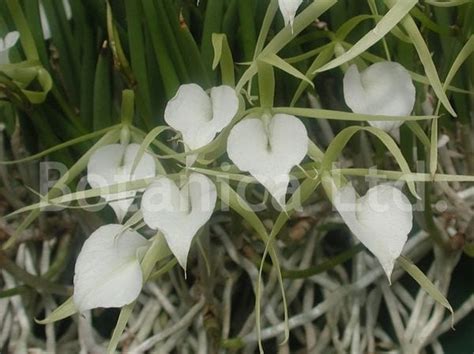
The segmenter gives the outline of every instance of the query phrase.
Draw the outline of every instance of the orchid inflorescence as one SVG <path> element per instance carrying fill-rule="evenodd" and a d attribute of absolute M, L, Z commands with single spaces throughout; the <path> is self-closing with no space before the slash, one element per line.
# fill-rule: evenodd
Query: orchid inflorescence
<path fill-rule="evenodd" d="M 155 181 L 144 190 L 141 202 L 141 212 L 147 227 L 162 232 L 170 249 L 184 270 L 193 239 L 212 216 L 217 200 L 216 186 L 210 178 L 200 173 L 186 171 L 187 181 L 181 186 L 165 176 L 156 176 L 154 157 L 146 151 L 133 169 L 139 148 L 138 144 L 113 144 L 101 147 L 91 156 L 88 167 L 88 182 L 95 188 L 154 177 Z M 281 208 L 285 208 L 291 170 L 300 164 L 308 153 L 309 137 L 304 124 L 296 116 L 284 114 L 265 114 L 260 116 L 250 115 L 235 124 L 230 131 L 227 140 L 227 155 L 239 170 L 247 172 L 263 185 Z M 100 227 L 87 241 L 76 264 L 74 298 L 79 312 L 95 307 L 113 307 L 131 302 L 137 297 L 143 282 L 131 281 L 138 270 L 140 250 L 147 246 L 143 237 L 117 225 Z M 334 191 L 332 202 L 351 231 L 380 261 L 389 279 L 396 260 L 401 253 L 412 226 L 412 212 L 411 205 L 401 191 L 393 186 L 383 185 L 371 188 L 364 197 L 358 198 L 353 186 L 347 185 Z M 187 152 L 185 170 L 191 169 L 199 156 L 192 152 L 210 144 L 218 133 L 231 124 L 239 110 L 239 98 L 233 87 L 221 86 L 210 89 L 209 94 L 196 84 L 187 84 L 180 87 L 175 97 L 169 101 L 165 111 L 165 121 L 181 135 L 184 147 Z M 408 76 L 401 65 L 387 62 L 375 64 L 360 75 L 354 66 L 349 69 L 344 79 L 344 90 L 347 104 L 355 110 L 368 114 L 407 115 L 413 107 L 415 91 Z M 119 223 L 123 220 L 136 195 L 136 191 L 102 195 L 115 211 Z M 129 284 L 119 292 L 113 285 L 113 281 Z M 376 127 L 392 130 L 394 126 L 371 122 Z M 395 105 L 387 105 L 388 96 L 398 100 Z M 94 278 L 86 276 L 91 268 L 96 269 Z M 382 73 L 371 78 L 371 73 L 382 69 Z M 121 238 L 132 238 L 127 242 L 121 242 Z"/>
<path fill-rule="evenodd" d="M 212 217 L 219 202 L 228 203 L 221 195 L 219 171 L 203 168 L 216 160 L 206 155 L 209 151 L 228 158 L 224 164 L 239 178 L 251 179 L 266 191 L 282 215 L 290 212 L 290 182 L 299 174 L 316 183 L 321 183 L 331 203 L 351 232 L 379 261 L 389 281 L 396 261 L 400 257 L 413 225 L 413 208 L 409 200 L 399 187 L 389 184 L 380 184 L 367 189 L 365 195 L 359 196 L 352 183 L 331 169 L 337 157 L 337 147 L 323 155 L 300 117 L 307 116 L 307 112 L 291 114 L 273 107 L 274 89 L 265 92 L 265 79 L 272 78 L 274 66 L 298 77 L 297 70 L 278 61 L 279 57 L 263 52 L 250 65 L 246 72 L 258 73 L 261 107 L 253 106 L 256 100 L 244 87 L 252 78 L 236 85 L 227 83 L 210 88 L 191 83 L 181 85 L 164 109 L 163 119 L 168 125 L 143 136 L 134 134 L 131 119 L 120 124 L 120 135 L 94 149 L 87 161 L 87 181 L 93 190 L 100 190 L 100 195 L 115 214 L 117 222 L 99 227 L 86 239 L 75 265 L 73 302 L 76 310 L 82 312 L 99 307 L 122 307 L 136 301 L 149 274 L 145 274 L 141 263 L 158 239 L 164 240 L 162 244 L 186 273 L 190 251 L 195 240 Z M 390 61 L 380 61 L 366 67 L 356 61 L 345 69 L 341 82 L 345 103 L 352 112 L 367 119 L 368 126 L 361 127 L 379 137 L 392 153 L 399 136 L 399 130 L 415 107 L 416 91 L 410 73 L 401 64 Z M 303 0 L 277 0 L 288 33 L 298 28 L 296 14 Z M 164 131 L 174 131 L 173 149 L 168 148 L 168 156 L 156 155 L 150 144 Z M 9 50 L 18 42 L 19 32 L 10 32 L 0 40 L 0 65 L 10 65 Z M 160 162 L 169 158 L 177 160 L 178 174 L 167 174 Z M 41 18 L 45 39 L 52 37 L 42 5 Z M 70 19 L 69 1 L 63 1 L 63 6 Z M 303 168 L 304 160 L 312 160 L 310 169 Z M 407 167 L 393 154 L 404 173 Z M 413 182 L 409 183 L 410 192 L 417 197 Z M 145 237 L 148 231 L 157 235 L 151 239 Z M 132 206 L 136 206 L 136 213 L 130 216 Z M 148 230 L 141 233 L 136 230 L 144 227 Z M 246 110 L 246 101 L 252 107 Z"/>

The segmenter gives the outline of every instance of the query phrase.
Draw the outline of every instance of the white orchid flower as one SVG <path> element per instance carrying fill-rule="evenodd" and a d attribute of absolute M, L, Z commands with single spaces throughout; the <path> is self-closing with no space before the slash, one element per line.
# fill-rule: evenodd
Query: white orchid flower
<path fill-rule="evenodd" d="M 129 230 L 124 231 L 122 225 L 116 224 L 109 224 L 101 227 L 91 234 L 85 242 L 77 259 L 75 267 L 73 300 L 76 308 L 80 312 L 99 307 L 121 307 L 131 303 L 137 298 L 142 288 L 143 280 L 139 254 L 149 246 L 149 242 L 137 232 Z"/>
<path fill-rule="evenodd" d="M 412 228 L 412 206 L 406 196 L 398 188 L 388 185 L 381 185 L 370 188 L 365 196 L 358 198 L 353 186 L 349 184 L 333 192 L 333 204 L 350 230 L 379 260 L 389 280 L 396 260 L 400 255 L 407 240 L 408 234 Z"/>
<path fill-rule="evenodd" d="M 393 62 L 380 62 L 372 65 L 360 73 L 355 65 L 350 66 L 346 72 L 343 81 L 343 88 L 345 101 L 354 113 L 372 115 L 403 116 L 409 116 L 413 109 L 415 103 L 416 93 L 415 87 L 407 70 L 400 64 Z M 370 125 L 381 129 L 387 132 L 396 132 L 399 127 L 403 124 L 403 121 L 369 121 Z"/>
<path fill-rule="evenodd" d="M 43 38 L 48 41 L 51 37 L 51 31 L 49 22 L 43 5 L 41 1 L 40 0 L 39 6 L 40 12 L 40 16 L 41 24 L 43 32 Z M 72 12 L 71 7 L 69 0 L 62 0 L 62 5 L 63 5 L 66 16 L 67 19 L 70 20 L 72 16 Z"/>
<path fill-rule="evenodd" d="M 195 84 L 187 84 L 181 86 L 173 99 L 169 101 L 165 109 L 164 118 L 167 124 L 182 134 L 183 139 L 186 149 L 193 150 L 203 147 L 212 141 L 218 132 L 222 131 L 231 121 L 238 111 L 239 101 L 235 90 L 229 86 L 223 86 L 215 87 L 210 90 L 210 96 L 199 86 Z M 189 156 L 187 160 L 188 166 L 193 164 L 197 156 Z"/>
<path fill-rule="evenodd" d="M 279 7 L 284 19 L 285 25 L 291 24 L 289 25 L 293 28 L 293 24 L 296 13 L 301 4 L 302 4 L 303 0 L 279 0 L 278 3 L 279 3 Z"/>
<path fill-rule="evenodd" d="M 7 33 L 4 38 L 0 38 L 0 65 L 10 63 L 9 56 L 9 51 L 17 42 L 20 36 L 19 32 L 17 31 L 14 31 Z"/>
<path fill-rule="evenodd" d="M 140 145 L 136 144 L 122 145 L 124 144 L 111 144 L 99 148 L 90 158 L 87 169 L 88 173 L 87 178 L 88 182 L 92 188 L 104 188 L 115 184 L 153 177 L 156 175 L 156 166 L 153 156 L 145 152 L 143 156 L 138 163 L 133 174 L 131 174 L 132 170 Z M 119 222 L 123 222 L 122 221 L 132 203 L 137 191 L 126 191 L 118 193 L 106 194 L 102 196 L 109 204 L 113 209 Z M 115 199 L 121 200 L 110 201 Z"/>
<path fill-rule="evenodd" d="M 145 223 L 152 229 L 157 229 L 162 232 L 167 242 L 170 249 L 175 256 L 182 267 L 186 269 L 188 254 L 194 237 L 202 226 L 211 218 L 217 199 L 217 192 L 214 183 L 207 177 L 201 174 L 195 173 L 191 173 L 186 183 L 181 189 L 171 180 L 165 177 L 160 178 L 146 189 L 142 198 L 141 209 Z"/>
<path fill-rule="evenodd" d="M 286 204 L 285 197 L 289 182 L 289 174 L 292 168 L 300 163 L 306 155 L 308 150 L 308 135 L 304 124 L 294 116 L 283 114 L 277 114 L 270 119 L 248 118 L 235 125 L 230 132 L 227 144 L 227 152 L 229 157 L 240 170 L 247 171 L 259 181 L 282 207 Z"/>

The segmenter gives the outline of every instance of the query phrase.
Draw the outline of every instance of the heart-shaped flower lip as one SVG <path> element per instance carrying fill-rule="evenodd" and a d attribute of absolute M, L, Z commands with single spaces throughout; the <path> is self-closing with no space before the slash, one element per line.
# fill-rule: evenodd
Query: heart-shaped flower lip
<path fill-rule="evenodd" d="M 87 172 L 88 170 L 87 178 L 89 185 L 93 188 L 102 188 L 116 184 L 152 177 L 156 175 L 156 166 L 153 156 L 145 152 L 143 156 L 137 165 L 133 174 L 131 174 L 134 163 L 140 147 L 139 143 L 126 145 L 118 144 L 110 144 L 97 149 L 91 157 L 88 163 Z M 123 222 L 122 221 L 132 203 L 137 191 L 126 191 L 118 193 L 108 194 L 101 195 L 109 204 L 114 210 L 119 222 Z M 111 201 L 115 199 L 121 199 L 116 201 Z"/>
<path fill-rule="evenodd" d="M 389 280 L 396 260 L 400 255 L 405 244 L 413 223 L 412 206 L 406 196 L 398 189 L 389 185 L 381 185 L 370 188 L 364 197 L 358 198 L 353 186 L 349 184 L 333 193 L 333 204 L 350 230 L 379 260 Z"/>
<path fill-rule="evenodd" d="M 262 119 L 250 117 L 243 120 L 234 126 L 230 132 L 227 144 L 227 152 L 229 157 L 240 170 L 247 171 L 259 181 L 282 207 L 286 205 L 285 198 L 290 178 L 289 174 L 292 168 L 300 163 L 306 155 L 308 150 L 308 135 L 304 124 L 296 117 L 284 114 L 277 114 L 268 121 Z"/>
<path fill-rule="evenodd" d="M 204 146 L 211 142 L 217 133 L 221 131 L 230 123 L 238 111 L 239 105 L 239 101 L 235 90 L 229 86 L 223 86 L 215 87 L 210 90 L 210 96 L 199 86 L 195 84 L 185 84 L 180 87 L 174 98 L 169 101 L 165 109 L 164 118 L 167 124 L 182 134 L 183 140 L 187 149 L 191 150 L 195 150 Z"/>
<path fill-rule="evenodd" d="M 288 24 L 292 27 L 296 13 L 301 4 L 302 4 L 303 0 L 278 0 L 280 11 L 282 14 L 284 19 L 285 25 L 289 25 Z"/>
<path fill-rule="evenodd" d="M 0 65 L 3 64 L 7 64 L 10 62 L 9 59 L 9 51 L 17 42 L 20 36 L 19 32 L 17 31 L 14 31 L 7 33 L 4 38 L 0 38 Z"/>
<path fill-rule="evenodd" d="M 354 113 L 373 115 L 402 116 L 407 116 L 411 114 L 415 103 L 416 95 L 416 91 L 411 78 L 407 70 L 401 65 L 395 62 L 380 62 L 372 65 L 360 73 L 355 65 L 351 65 L 345 74 L 343 81 L 343 88 L 345 101 Z M 404 121 L 369 121 L 369 124 L 388 132 L 394 131 L 402 125 Z"/>
<path fill-rule="evenodd" d="M 91 234 L 85 242 L 77 259 L 75 267 L 73 301 L 79 312 L 99 307 L 121 307 L 132 302 L 138 297 L 143 285 L 142 272 L 138 257 L 139 251 L 149 246 L 149 242 L 137 232 L 129 230 L 124 230 L 122 225 L 116 224 L 109 224 L 101 227 Z"/>
<path fill-rule="evenodd" d="M 182 267 L 186 270 L 187 259 L 191 244 L 194 237 L 202 226 L 211 218 L 217 199 L 217 192 L 214 183 L 207 177 L 201 174 L 195 173 L 191 173 L 187 181 L 181 189 L 171 180 L 165 177 L 160 178 L 148 187 L 144 193 L 142 198 L 141 209 L 145 223 L 152 229 L 157 229 L 163 233 L 170 249 L 175 256 Z"/>

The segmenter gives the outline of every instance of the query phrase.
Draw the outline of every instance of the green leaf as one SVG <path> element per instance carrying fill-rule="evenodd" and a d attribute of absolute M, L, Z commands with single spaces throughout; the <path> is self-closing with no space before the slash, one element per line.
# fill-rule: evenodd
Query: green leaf
<path fill-rule="evenodd" d="M 333 57 L 334 53 L 334 47 L 331 43 L 329 46 L 324 46 L 323 50 L 316 57 L 311 65 L 306 72 L 306 77 L 313 81 L 317 74 L 315 71 L 316 70 L 325 64 Z M 290 104 L 291 107 L 293 107 L 301 96 L 308 85 L 306 81 L 301 81 L 299 84 Z"/>
<path fill-rule="evenodd" d="M 153 141 L 163 132 L 172 128 L 165 126 L 158 126 L 151 130 L 146 136 L 141 144 L 136 156 L 131 170 L 131 174 L 133 174 L 140 161 L 145 153 L 146 150 L 148 150 Z M 166 174 L 166 172 L 164 168 L 160 162 L 156 160 L 159 173 Z"/>
<path fill-rule="evenodd" d="M 39 65 L 38 61 L 25 61 L 25 62 L 14 64 L 8 64 L 0 65 L 0 71 L 6 74 L 21 90 L 31 103 L 36 104 L 44 102 L 48 94 L 52 90 L 53 84 L 52 79 L 48 71 Z M 27 88 L 36 81 L 42 89 L 40 90 L 34 90 Z"/>
<path fill-rule="evenodd" d="M 472 0 L 451 0 L 441 1 L 429 0 L 425 0 L 425 3 L 429 4 L 433 6 L 440 7 L 453 7 L 462 5 L 468 3 L 472 3 Z"/>
<path fill-rule="evenodd" d="M 78 160 L 69 170 L 69 171 L 58 180 L 47 195 L 48 198 L 53 198 L 58 195 L 62 188 L 72 181 L 75 178 L 84 170 L 91 155 L 100 147 L 117 141 L 120 133 L 118 129 L 116 130 L 112 130 L 104 135 L 101 139 Z M 39 216 L 40 212 L 39 205 L 30 206 L 29 210 L 31 210 L 30 214 L 26 217 L 16 229 L 14 234 L 2 245 L 2 250 L 5 250 L 14 245 L 17 239 L 26 228 Z"/>
<path fill-rule="evenodd" d="M 264 62 L 289 74 L 294 77 L 304 81 L 310 85 L 314 88 L 313 82 L 302 73 L 295 68 L 277 55 L 272 53 L 271 53 L 259 58 L 259 62 L 260 61 Z"/>
<path fill-rule="evenodd" d="M 106 133 L 113 130 L 118 130 L 119 126 L 118 125 L 110 127 L 91 133 L 87 134 L 63 143 L 52 147 L 34 155 L 32 155 L 22 159 L 10 161 L 0 161 L 0 165 L 10 165 L 24 163 L 33 161 L 39 159 L 48 155 L 56 151 L 90 140 L 105 134 Z"/>
<path fill-rule="evenodd" d="M 450 68 L 445 80 L 443 84 L 443 90 L 446 91 L 458 71 L 462 65 L 469 57 L 474 51 L 474 35 L 471 35 L 466 43 L 457 56 Z M 437 107 L 436 112 L 439 112 L 440 103 L 439 101 Z"/>
<path fill-rule="evenodd" d="M 102 129 L 112 125 L 113 120 L 112 115 L 113 114 L 112 107 L 112 65 L 109 48 L 107 46 L 106 42 L 104 42 L 98 58 L 94 80 L 94 86 L 93 90 L 94 94 L 93 99 L 93 126 L 94 130 Z"/>
<path fill-rule="evenodd" d="M 19 1 L 15 0 L 8 0 L 6 1 L 8 8 L 15 23 L 15 26 L 20 33 L 20 41 L 24 51 L 28 60 L 35 61 L 39 61 L 39 56 L 36 48 L 34 39 L 31 32 L 27 21 L 24 15 Z"/>
<path fill-rule="evenodd" d="M 212 38 L 212 42 L 214 50 L 214 60 L 212 66 L 214 70 L 220 62 L 222 83 L 231 87 L 235 87 L 235 83 L 234 62 L 231 50 L 228 43 L 226 35 L 221 33 L 213 33 Z"/>
<path fill-rule="evenodd" d="M 43 325 L 53 323 L 71 316 L 78 312 L 75 306 L 73 301 L 73 297 L 71 296 L 61 305 L 57 308 L 48 316 L 45 319 L 41 320 L 34 320 L 38 323 Z"/>
<path fill-rule="evenodd" d="M 271 110 L 275 113 L 280 113 L 289 114 L 302 117 L 310 118 L 334 120 L 357 121 L 361 122 L 370 121 L 412 121 L 436 119 L 440 117 L 434 115 L 426 116 L 394 116 L 372 115 L 361 114 L 332 110 L 307 108 L 291 107 L 276 107 Z"/>
<path fill-rule="evenodd" d="M 256 55 L 253 62 L 242 75 L 236 87 L 237 92 L 240 92 L 246 83 L 250 81 L 257 72 L 257 67 L 256 63 L 260 57 L 264 57 L 270 54 L 276 54 L 309 25 L 337 2 L 337 0 L 319 0 L 313 2 L 295 18 L 292 29 L 290 26 L 285 26 L 268 44 L 258 55 Z M 276 1 L 274 0 L 270 4 L 265 21 L 274 17 L 274 8 Z M 268 22 L 265 22 L 261 33 L 266 33 Z M 261 45 L 262 41 L 262 36 L 258 36 L 257 45 Z M 259 48 L 256 48 L 256 53 L 258 53 Z"/>
<path fill-rule="evenodd" d="M 201 41 L 201 53 L 205 67 L 208 71 L 211 78 L 215 78 L 214 74 L 211 70 L 213 60 L 213 56 L 212 37 L 213 33 L 222 33 L 222 23 L 224 12 L 224 1 L 220 0 L 208 0 L 206 8 Z"/>
<path fill-rule="evenodd" d="M 166 44 L 163 32 L 160 30 L 157 20 L 157 11 L 153 1 L 151 0 L 142 0 L 142 4 L 144 12 L 144 16 L 148 27 L 151 38 L 156 60 L 158 64 L 161 77 L 165 90 L 167 99 L 171 99 L 175 95 L 180 83 L 176 69 Z"/>
<path fill-rule="evenodd" d="M 474 182 L 474 176 L 464 175 L 435 174 L 434 176 L 428 173 L 407 173 L 399 171 L 383 170 L 377 169 L 377 170 L 361 168 L 351 168 L 347 169 L 333 169 L 332 172 L 339 174 L 353 176 L 371 177 L 379 179 L 420 182 Z"/>
<path fill-rule="evenodd" d="M 402 256 L 397 259 L 397 263 L 420 285 L 422 289 L 426 291 L 432 298 L 444 307 L 450 311 L 452 316 L 454 316 L 454 312 L 449 302 L 445 297 L 433 283 L 426 276 L 415 264 L 405 257 Z"/>
<path fill-rule="evenodd" d="M 402 19 L 401 23 L 406 30 L 416 50 L 424 68 L 427 77 L 437 97 L 452 116 L 457 117 L 456 113 L 450 103 L 444 91 L 435 66 L 428 48 L 416 24 L 411 16 L 409 15 Z M 392 0 L 385 0 L 394 10 L 401 2 L 399 1 L 395 2 Z"/>
<path fill-rule="evenodd" d="M 259 96 L 260 106 L 264 109 L 271 110 L 274 104 L 275 88 L 275 76 L 272 64 L 262 61 L 258 60 L 257 63 L 258 70 Z"/>
<path fill-rule="evenodd" d="M 329 70 L 339 66 L 355 58 L 379 41 L 399 23 L 410 11 L 418 2 L 417 0 L 405 0 L 403 1 L 398 1 L 377 24 L 373 29 L 365 35 L 350 49 L 342 55 L 336 58 L 315 72 L 321 72 Z"/>

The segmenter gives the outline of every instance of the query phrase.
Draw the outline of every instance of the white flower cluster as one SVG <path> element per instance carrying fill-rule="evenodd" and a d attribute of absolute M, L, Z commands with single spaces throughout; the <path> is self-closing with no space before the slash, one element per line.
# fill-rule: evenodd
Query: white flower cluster
<path fill-rule="evenodd" d="M 239 111 L 239 98 L 234 89 L 228 86 L 213 87 L 208 93 L 194 83 L 180 86 L 175 97 L 168 102 L 164 116 L 166 123 L 181 134 L 186 153 L 186 168 L 192 167 L 198 157 L 198 150 L 211 143 L 219 132 L 234 123 L 227 137 L 227 155 L 240 171 L 248 172 L 263 185 L 280 206 L 284 207 L 291 170 L 302 162 L 307 154 L 309 139 L 305 126 L 297 117 L 285 114 L 250 116 L 233 123 Z M 139 161 L 135 161 L 140 148 L 138 144 L 113 144 L 99 148 L 90 159 L 88 166 L 88 180 L 91 187 L 98 188 L 148 178 L 156 179 L 143 192 L 140 209 L 147 227 L 162 232 L 170 249 L 182 267 L 186 269 L 188 254 L 194 237 L 212 216 L 217 198 L 216 187 L 211 179 L 199 173 L 189 173 L 186 182 L 180 186 L 167 176 L 156 176 L 155 158 L 145 151 Z M 150 244 L 143 236 L 118 224 L 104 226 L 95 231 L 86 242 L 76 263 L 74 283 L 74 300 L 79 312 L 96 307 L 117 307 L 135 301 L 143 284 L 139 260 Z M 412 206 L 400 190 L 388 185 L 381 185 L 370 189 L 364 197 L 359 198 L 351 184 L 339 188 L 334 187 L 332 202 L 351 231 L 379 260 L 389 277 L 406 241 L 412 226 Z M 410 114 L 414 104 L 415 90 L 408 73 L 397 63 L 386 62 L 374 64 L 360 74 L 355 66 L 350 67 L 344 78 L 344 95 L 347 105 L 356 113 L 397 116 Z M 115 212 L 118 220 L 122 222 L 137 192 L 127 191 L 103 195 Z M 403 122 L 369 122 L 374 126 L 387 131 L 397 129 Z"/>
<path fill-rule="evenodd" d="M 165 110 L 164 119 L 169 126 L 180 133 L 186 154 L 186 181 L 181 186 L 168 176 L 157 176 L 156 159 L 151 153 L 141 151 L 139 143 L 125 143 L 102 146 L 90 157 L 87 168 L 88 183 L 93 188 L 107 188 L 113 185 L 131 183 L 138 180 L 151 179 L 152 183 L 144 190 L 109 191 L 101 195 L 115 212 L 118 223 L 103 226 L 92 233 L 85 243 L 76 262 L 74 281 L 74 303 L 79 312 L 98 307 L 120 307 L 135 301 L 144 284 L 140 261 L 150 245 L 149 241 L 137 232 L 130 230 L 122 223 L 138 191 L 142 192 L 140 211 L 146 225 L 151 229 L 160 231 L 179 264 L 185 269 L 193 238 L 212 216 L 217 200 L 217 191 L 214 182 L 204 175 L 188 171 L 197 160 L 201 148 L 209 145 L 227 126 L 227 155 L 240 171 L 250 173 L 269 193 L 281 207 L 285 208 L 291 169 L 300 164 L 308 153 L 309 139 L 305 125 L 295 116 L 284 114 L 250 115 L 238 121 L 239 96 L 231 86 L 212 87 L 208 93 L 195 83 L 180 86 L 174 98 L 169 101 Z M 412 206 L 400 190 L 392 186 L 382 185 L 370 189 L 365 196 L 359 198 L 350 183 L 340 189 L 332 185 L 331 201 L 351 231 L 378 259 L 389 278 L 412 227 Z M 412 112 L 415 100 L 415 88 L 407 71 L 399 64 L 391 62 L 379 62 L 360 72 L 354 64 L 347 70 L 343 82 L 345 103 L 356 113 L 371 115 L 406 116 Z M 302 0 L 279 0 L 280 9 L 286 25 L 292 26 Z M 0 39 L 0 65 L 9 64 L 9 51 L 18 41 L 19 33 L 15 31 Z M 370 125 L 395 135 L 403 121 L 369 121 Z M 49 24 L 41 3 L 41 19 L 45 40 L 51 37 Z M 71 17 L 69 1 L 62 0 L 67 17 Z"/>

